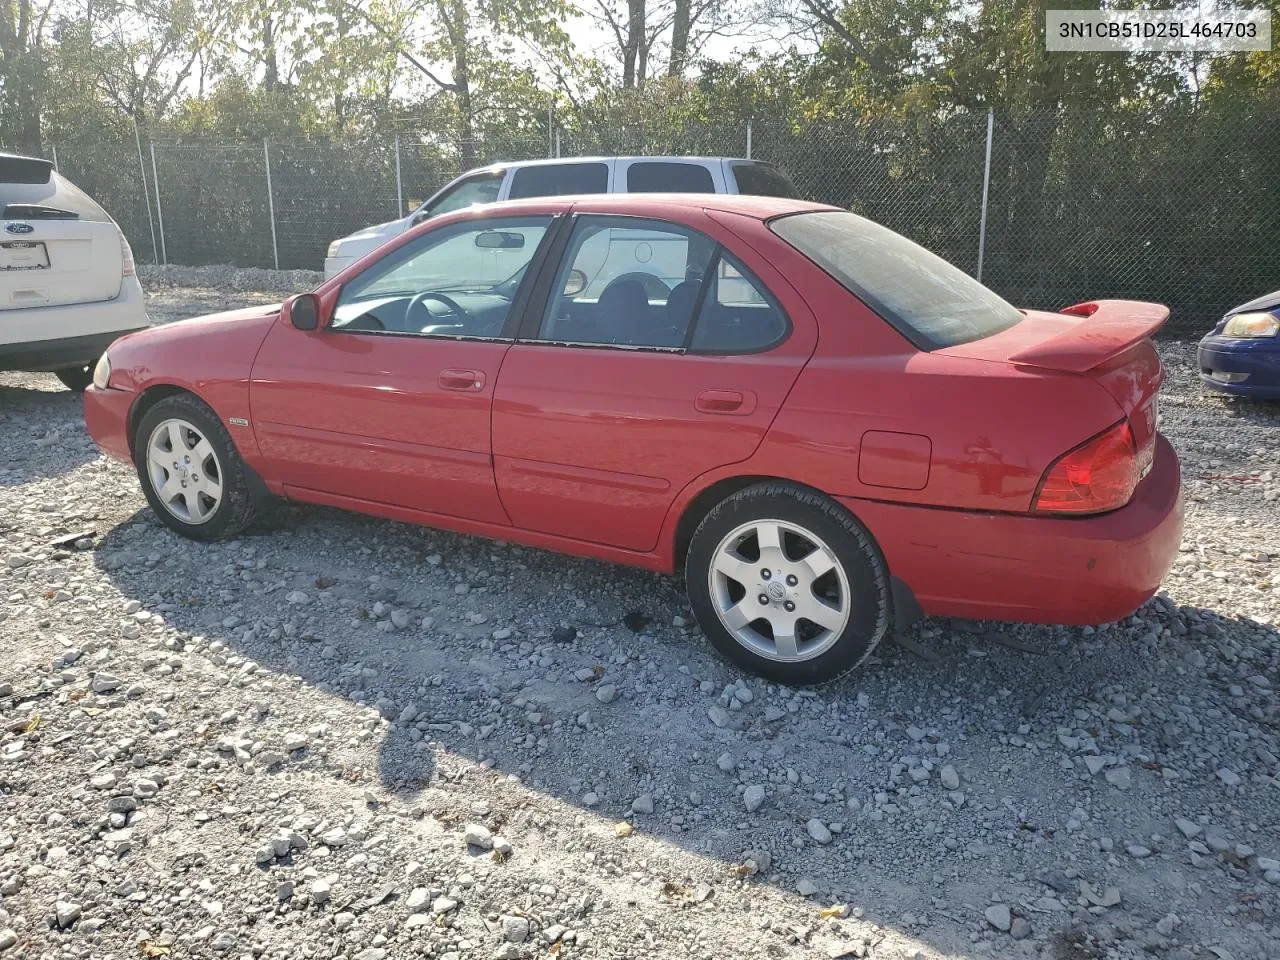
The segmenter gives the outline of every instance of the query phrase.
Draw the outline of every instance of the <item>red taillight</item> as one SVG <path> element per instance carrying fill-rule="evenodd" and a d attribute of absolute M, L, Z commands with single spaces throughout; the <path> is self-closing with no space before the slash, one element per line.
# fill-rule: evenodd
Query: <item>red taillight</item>
<path fill-rule="evenodd" d="M 1038 488 L 1032 507 L 1036 512 L 1079 514 L 1097 513 L 1119 508 L 1129 501 L 1141 477 L 1133 433 L 1126 419 L 1062 456 L 1047 470 Z"/>

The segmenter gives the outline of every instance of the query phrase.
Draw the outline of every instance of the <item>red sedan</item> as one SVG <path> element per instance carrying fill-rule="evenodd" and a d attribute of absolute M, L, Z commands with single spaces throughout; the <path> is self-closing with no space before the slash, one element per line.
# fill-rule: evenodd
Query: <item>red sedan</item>
<path fill-rule="evenodd" d="M 529 201 L 474 208 L 431 220 L 375 251 L 317 289 L 285 302 L 185 321 L 126 336 L 109 349 L 84 400 L 87 426 L 102 450 L 136 465 L 146 497 L 162 521 L 186 536 L 207 541 L 241 531 L 267 493 L 667 572 L 683 569 L 692 608 L 715 647 L 748 669 L 789 684 L 830 680 L 861 663 L 887 633 L 923 614 L 1070 624 L 1099 623 L 1125 617 L 1153 594 L 1177 551 L 1182 517 L 1178 460 L 1155 426 L 1161 365 L 1150 338 L 1169 312 L 1156 304 L 1101 300 L 1054 313 L 1018 310 L 959 270 L 899 235 L 849 212 L 789 199 L 635 195 Z"/>

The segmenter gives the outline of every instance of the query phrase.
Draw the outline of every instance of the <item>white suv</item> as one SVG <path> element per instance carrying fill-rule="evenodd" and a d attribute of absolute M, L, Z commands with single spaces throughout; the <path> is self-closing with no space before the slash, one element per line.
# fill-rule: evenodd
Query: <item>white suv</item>
<path fill-rule="evenodd" d="M 409 215 L 396 220 L 372 226 L 330 243 L 324 265 L 325 278 L 332 277 L 389 239 L 432 216 L 472 205 L 511 199 L 578 194 L 658 192 L 744 194 L 794 198 L 799 196 L 792 182 L 773 165 L 753 160 L 712 157 L 636 157 L 554 159 L 497 164 L 467 172 L 449 183 Z"/>
<path fill-rule="evenodd" d="M 90 382 L 94 363 L 116 337 L 149 325 L 129 243 L 110 216 L 82 191 L 53 170 L 51 161 L 0 153 L 0 370 L 52 371 L 72 390 L 81 391 Z"/>

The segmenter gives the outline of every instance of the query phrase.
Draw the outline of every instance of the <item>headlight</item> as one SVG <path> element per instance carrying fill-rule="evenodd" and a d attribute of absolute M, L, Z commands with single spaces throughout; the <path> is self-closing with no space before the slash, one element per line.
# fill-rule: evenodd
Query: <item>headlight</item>
<path fill-rule="evenodd" d="M 107 388 L 111 372 L 111 366 L 108 355 L 104 353 L 96 363 L 93 374 L 93 385 L 99 390 Z"/>
<path fill-rule="evenodd" d="M 330 258 L 337 257 L 340 244 L 340 240 L 335 240 L 328 246 L 326 256 Z"/>
<path fill-rule="evenodd" d="M 1229 319 L 1223 331 L 1223 336 L 1237 338 L 1258 338 L 1273 337 L 1280 333 L 1280 319 L 1270 313 L 1257 312 L 1239 314 Z"/>

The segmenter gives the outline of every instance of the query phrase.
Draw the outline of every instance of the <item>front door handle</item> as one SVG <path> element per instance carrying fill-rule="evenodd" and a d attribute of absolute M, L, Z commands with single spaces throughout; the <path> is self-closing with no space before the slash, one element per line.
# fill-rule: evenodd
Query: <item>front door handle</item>
<path fill-rule="evenodd" d="M 695 400 L 695 407 L 699 412 L 738 415 L 749 414 L 755 408 L 756 398 L 753 392 L 722 389 L 709 389 L 699 393 Z"/>
<path fill-rule="evenodd" d="M 438 384 L 441 389 L 455 391 L 478 391 L 484 388 L 485 376 L 483 371 L 461 368 L 446 368 L 439 373 Z"/>

